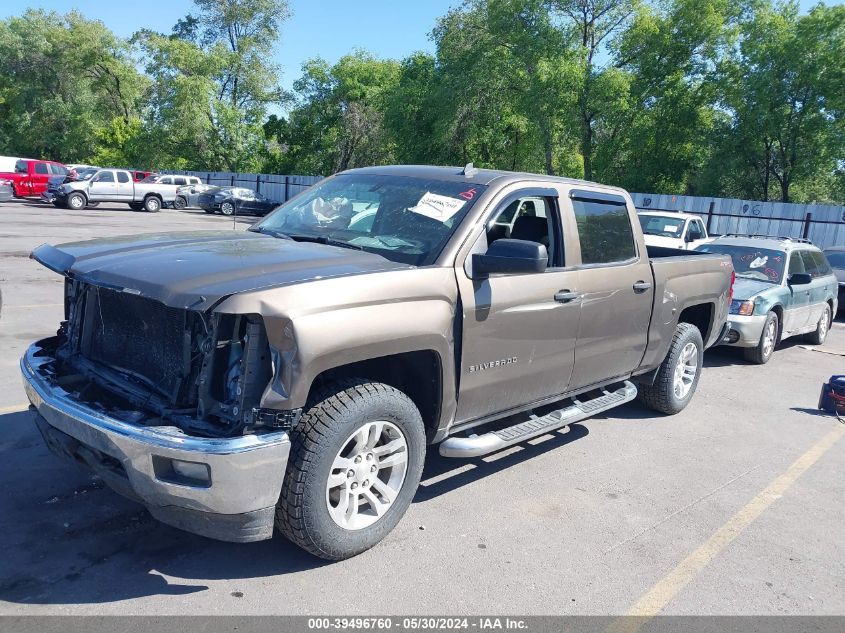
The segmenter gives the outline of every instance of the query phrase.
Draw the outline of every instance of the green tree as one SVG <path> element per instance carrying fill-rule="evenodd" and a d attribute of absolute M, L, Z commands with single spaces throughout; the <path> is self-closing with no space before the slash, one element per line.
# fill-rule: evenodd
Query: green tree
<path fill-rule="evenodd" d="M 140 114 L 149 81 L 138 72 L 128 43 L 118 38 L 100 22 L 86 19 L 80 12 L 72 11 L 63 16 L 36 10 L 26 10 L 22 16 L 0 21 L 0 152 L 5 154 L 48 158 L 70 162 L 87 161 L 101 149 L 100 143 L 117 142 L 116 138 L 108 139 L 105 131 L 113 126 L 130 125 Z M 112 150 L 119 152 L 120 146 L 111 146 Z"/>
<path fill-rule="evenodd" d="M 288 15 L 286 0 L 194 0 L 198 13 L 179 21 L 170 36 L 144 31 L 135 37 L 144 53 L 147 73 L 154 79 L 147 122 L 156 132 L 156 148 L 169 167 L 187 167 L 239 171 L 257 170 L 265 153 L 263 125 L 269 106 L 282 104 L 285 96 L 278 83 L 279 67 L 269 61 L 282 24 Z"/>

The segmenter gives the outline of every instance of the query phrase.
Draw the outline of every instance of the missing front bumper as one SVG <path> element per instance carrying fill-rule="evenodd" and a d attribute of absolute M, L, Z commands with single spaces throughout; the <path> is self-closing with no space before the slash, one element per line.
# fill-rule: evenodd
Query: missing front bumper
<path fill-rule="evenodd" d="M 206 438 L 187 435 L 174 427 L 144 427 L 119 420 L 78 401 L 52 381 L 47 368 L 52 360 L 37 342 L 29 348 L 21 361 L 25 390 L 38 415 L 39 428 L 51 450 L 72 459 L 100 475 L 107 484 L 119 493 L 143 503 L 155 517 L 164 522 L 197 534 L 228 541 L 250 541 L 272 537 L 274 508 L 280 493 L 290 447 L 290 439 L 285 431 L 246 435 L 230 438 Z M 174 461 L 206 465 L 208 473 L 207 482 L 174 481 L 157 465 Z"/>

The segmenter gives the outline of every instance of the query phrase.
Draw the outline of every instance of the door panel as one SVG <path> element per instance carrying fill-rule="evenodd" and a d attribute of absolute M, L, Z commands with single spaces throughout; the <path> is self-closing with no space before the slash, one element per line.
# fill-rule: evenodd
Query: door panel
<path fill-rule="evenodd" d="M 542 273 L 498 275 L 483 279 L 471 279 L 472 254 L 455 270 L 462 304 L 462 348 L 460 352 L 460 392 L 456 417 L 458 423 L 528 404 L 564 393 L 568 387 L 572 370 L 580 311 L 580 300 L 563 296 L 560 292 L 577 293 L 579 285 L 578 271 L 564 267 L 563 230 L 560 221 L 558 191 L 545 189 L 521 189 L 508 194 L 485 220 L 485 231 L 475 242 L 472 253 L 483 253 L 494 240 L 506 238 L 528 240 L 543 244 L 549 254 L 549 267 Z M 502 230 L 503 223 L 507 224 L 507 232 Z"/>
<path fill-rule="evenodd" d="M 570 387 L 575 388 L 587 386 L 608 378 L 628 374 L 639 366 L 648 341 L 648 331 L 653 305 L 653 287 L 643 292 L 634 291 L 634 284 L 644 281 L 653 284 L 652 272 L 648 259 L 628 265 L 586 269 L 579 270 L 582 295 L 581 315 L 575 359 L 575 366 Z"/>
<path fill-rule="evenodd" d="M 576 218 L 582 267 L 579 271 L 579 284 L 582 300 L 574 367 L 570 387 L 574 389 L 591 385 L 615 377 L 629 374 L 639 366 L 648 343 L 648 329 L 653 307 L 654 277 L 647 256 L 640 254 L 631 228 L 637 216 L 622 196 L 584 190 L 572 190 L 567 205 Z"/>
<path fill-rule="evenodd" d="M 484 280 L 471 280 L 458 269 L 458 284 L 463 306 L 463 329 L 460 374 L 460 394 L 456 419 L 460 422 L 536 401 L 566 391 L 572 370 L 580 310 L 580 302 L 558 303 L 553 296 L 561 290 L 578 291 L 578 271 L 547 271 L 543 273 L 492 277 Z"/>
<path fill-rule="evenodd" d="M 113 171 L 101 171 L 94 176 L 88 190 L 88 198 L 93 201 L 108 200 L 113 200 L 117 195 L 117 185 L 115 181 L 115 176 Z"/>

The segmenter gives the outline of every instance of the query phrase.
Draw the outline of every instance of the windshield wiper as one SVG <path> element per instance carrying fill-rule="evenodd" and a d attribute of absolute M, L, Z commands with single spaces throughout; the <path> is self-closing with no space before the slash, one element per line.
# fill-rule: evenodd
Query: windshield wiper
<path fill-rule="evenodd" d="M 352 249 L 361 251 L 365 250 L 362 246 L 339 240 L 326 236 L 321 236 L 297 234 L 289 234 L 288 237 L 297 241 L 310 242 L 334 246 Z"/>
<path fill-rule="evenodd" d="M 276 238 L 285 239 L 293 239 L 292 237 L 280 231 L 263 227 L 249 227 L 247 230 L 249 231 L 271 236 Z"/>

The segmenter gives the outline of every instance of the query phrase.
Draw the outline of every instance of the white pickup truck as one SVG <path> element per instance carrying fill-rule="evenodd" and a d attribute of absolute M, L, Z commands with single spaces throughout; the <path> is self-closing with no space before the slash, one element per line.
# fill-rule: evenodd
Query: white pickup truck
<path fill-rule="evenodd" d="M 119 169 L 101 169 L 88 179 L 62 184 L 57 191 L 55 202 L 56 206 L 79 210 L 83 209 L 91 202 L 113 202 L 126 203 L 135 211 L 157 212 L 166 204 L 172 204 L 176 197 L 177 186 L 173 183 L 168 184 L 156 182 L 134 182 L 131 171 Z"/>
<path fill-rule="evenodd" d="M 699 245 L 712 241 L 699 215 L 674 212 L 639 211 L 638 215 L 646 245 L 651 246 L 693 250 Z"/>

